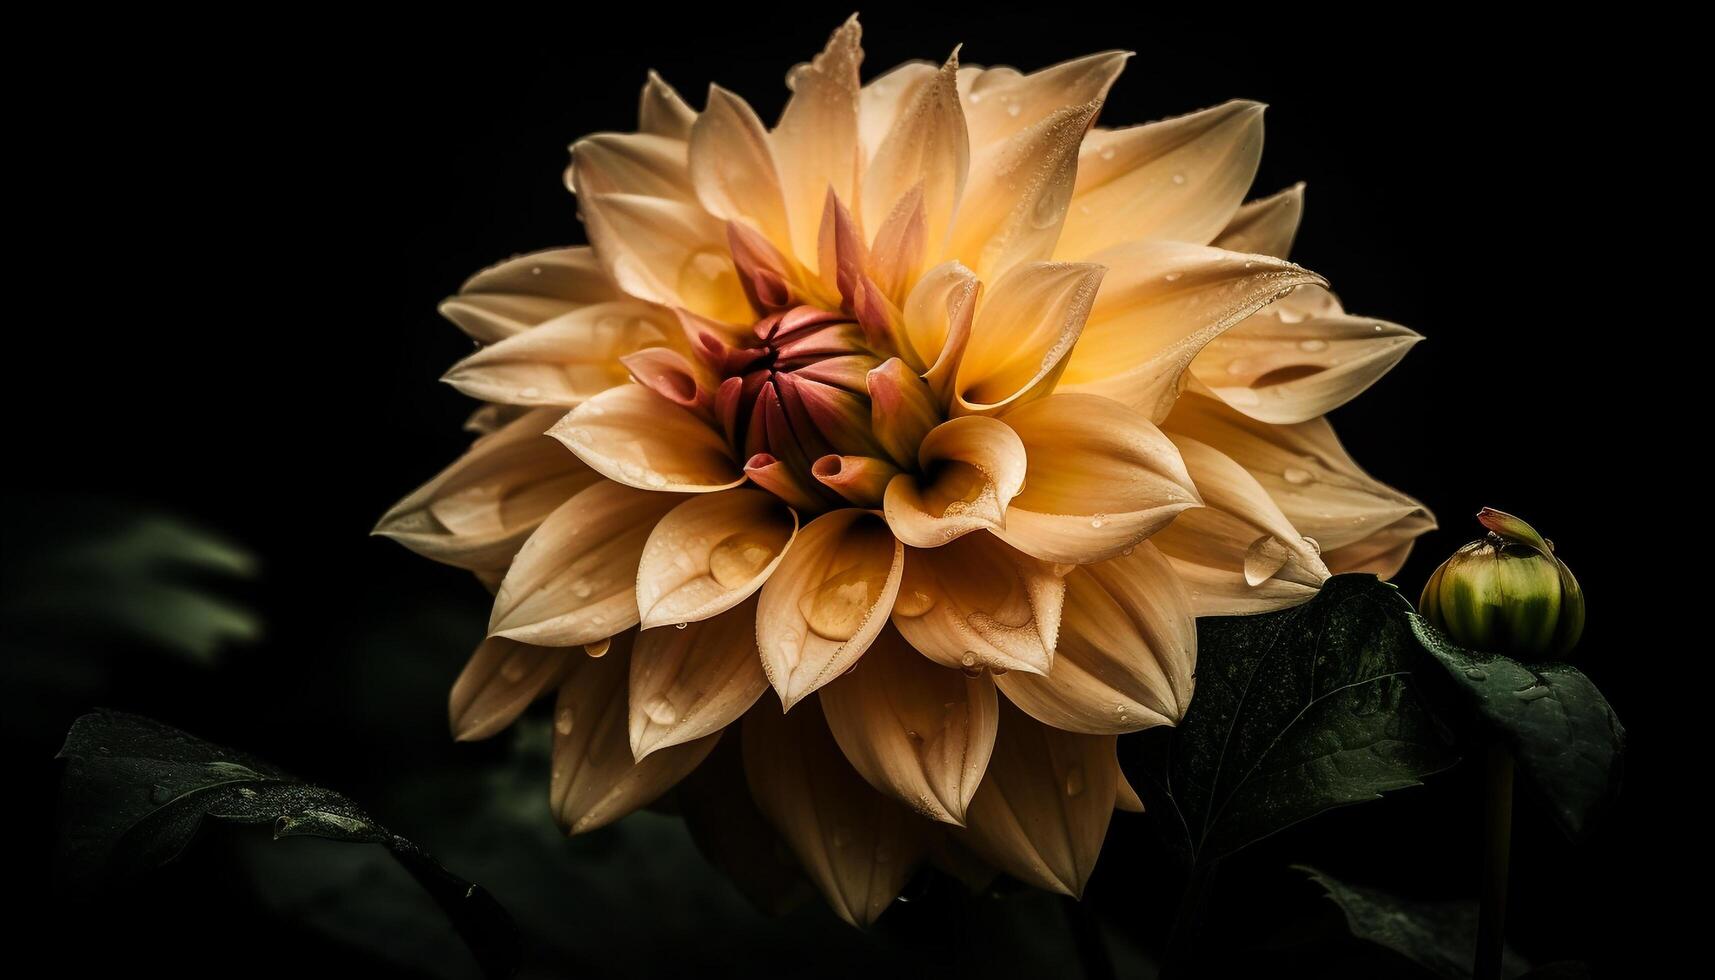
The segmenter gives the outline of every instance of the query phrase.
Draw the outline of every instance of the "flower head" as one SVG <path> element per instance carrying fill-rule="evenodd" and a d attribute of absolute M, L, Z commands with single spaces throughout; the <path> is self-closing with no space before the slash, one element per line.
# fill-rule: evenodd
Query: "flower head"
<path fill-rule="evenodd" d="M 578 140 L 567 175 L 592 245 L 524 255 L 477 274 L 442 310 L 481 344 L 446 380 L 486 404 L 471 421 L 482 435 L 463 458 L 386 514 L 378 530 L 427 556 L 472 570 L 497 593 L 489 634 L 452 691 L 454 732 L 469 739 L 499 731 L 538 695 L 558 688 L 552 805 L 573 833 L 605 824 L 666 791 L 737 730 L 749 792 L 841 916 L 862 923 L 880 913 L 917 864 L 955 844 L 1023 880 L 1074 895 L 1083 890 L 1115 807 L 1137 806 L 1114 761 L 1117 734 L 1178 721 L 1192 696 L 1197 615 L 1265 611 L 1308 599 L 1332 571 L 1394 572 L 1431 519 L 1420 504 L 1363 474 L 1320 416 L 1365 389 L 1418 338 L 1405 328 L 1345 313 L 1317 275 L 1284 260 L 1302 208 L 1302 187 L 1244 205 L 1261 150 L 1262 106 L 1243 101 L 1152 124 L 1104 130 L 1095 120 L 1128 55 L 1108 52 L 1034 72 L 911 62 L 862 84 L 856 19 L 788 78 L 793 98 L 772 130 L 736 95 L 714 86 L 699 113 L 653 74 L 644 89 L 638 131 Z"/>

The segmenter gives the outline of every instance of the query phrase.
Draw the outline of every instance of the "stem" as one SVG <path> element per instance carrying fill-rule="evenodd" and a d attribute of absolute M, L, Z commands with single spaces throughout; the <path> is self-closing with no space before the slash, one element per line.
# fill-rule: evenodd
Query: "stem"
<path fill-rule="evenodd" d="M 1505 745 L 1490 746 L 1486 762 L 1483 875 L 1473 980 L 1500 980 L 1502 955 L 1508 888 L 1514 765 L 1513 757 Z"/>
<path fill-rule="evenodd" d="M 1062 896 L 1062 907 L 1066 915 L 1085 980 L 1114 980 L 1115 974 L 1098 922 L 1088 907 L 1079 900 L 1068 896 Z"/>

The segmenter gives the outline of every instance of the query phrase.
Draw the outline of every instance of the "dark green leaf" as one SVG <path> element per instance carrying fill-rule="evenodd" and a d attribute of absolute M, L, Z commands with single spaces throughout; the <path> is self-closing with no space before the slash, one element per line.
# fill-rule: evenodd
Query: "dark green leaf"
<path fill-rule="evenodd" d="M 1524 665 L 1503 656 L 1479 653 L 1458 646 L 1420 616 L 1412 615 L 1411 626 L 1423 649 L 1443 668 L 1449 683 L 1438 685 L 1439 701 L 1451 709 L 1447 714 L 1484 741 L 1501 740 L 1512 749 L 1521 778 L 1548 802 L 1557 825 L 1574 841 L 1584 838 L 1616 800 L 1622 778 L 1626 732 L 1598 688 L 1576 668 L 1563 664 Z"/>
<path fill-rule="evenodd" d="M 1396 952 L 1434 974 L 1455 980 L 1471 976 L 1477 931 L 1478 907 L 1476 901 L 1422 901 L 1403 898 L 1380 890 L 1343 882 L 1313 868 L 1295 865 L 1326 891 L 1327 896 L 1342 910 L 1350 935 Z M 1502 975 L 1518 977 L 1529 965 L 1509 948 L 1502 953 Z"/>
<path fill-rule="evenodd" d="M 96 711 L 75 721 L 58 756 L 67 763 L 62 784 L 62 883 L 71 889 L 99 887 L 104 881 L 154 870 L 178 857 L 191 842 L 206 819 L 245 824 L 272 823 L 276 838 L 306 836 L 385 846 L 443 908 L 489 977 L 511 976 L 518 966 L 517 934 L 506 912 L 484 889 L 448 872 L 413 842 L 388 831 L 342 794 L 303 782 L 261 760 L 198 739 L 147 718 L 111 711 Z"/>
<path fill-rule="evenodd" d="M 1190 709 L 1178 728 L 1122 740 L 1122 764 L 1152 810 L 1172 823 L 1171 837 L 1192 864 L 1206 864 L 1329 808 L 1377 798 L 1383 792 L 1411 786 L 1456 762 L 1414 694 L 1409 668 L 1416 647 L 1406 623 L 1411 608 L 1395 589 L 1369 575 L 1343 575 L 1330 579 L 1313 601 L 1291 609 L 1259 616 L 1207 618 L 1199 621 L 1197 687 Z"/>

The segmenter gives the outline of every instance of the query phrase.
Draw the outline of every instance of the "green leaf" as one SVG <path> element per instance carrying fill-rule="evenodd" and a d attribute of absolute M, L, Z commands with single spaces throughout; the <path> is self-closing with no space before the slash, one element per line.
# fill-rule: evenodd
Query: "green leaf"
<path fill-rule="evenodd" d="M 1574 841 L 1584 839 L 1617 799 L 1623 771 L 1626 731 L 1597 687 L 1576 668 L 1563 664 L 1525 665 L 1503 656 L 1476 652 L 1460 647 L 1420 616 L 1411 616 L 1411 627 L 1421 646 L 1442 669 L 1449 682 L 1435 687 L 1447 716 L 1481 741 L 1501 740 L 1512 749 L 1520 777 L 1547 801 L 1557 825 Z"/>
<path fill-rule="evenodd" d="M 57 757 L 66 761 L 61 798 L 61 882 L 70 889 L 97 888 L 110 880 L 142 874 L 173 861 L 191 844 L 205 820 L 273 825 L 275 838 L 308 836 L 385 846 L 444 910 L 489 977 L 512 976 L 519 962 L 516 931 L 505 910 L 485 890 L 447 871 L 414 843 L 387 830 L 342 794 L 300 781 L 264 761 L 201 740 L 147 718 L 102 709 L 76 719 Z"/>
<path fill-rule="evenodd" d="M 1381 793 L 1412 786 L 1457 762 L 1417 698 L 1409 669 L 1416 647 L 1406 623 L 1411 608 L 1395 589 L 1370 575 L 1351 574 L 1331 578 L 1312 602 L 1279 612 L 1255 616 L 1206 618 L 1198 622 L 1197 688 L 1187 715 L 1175 729 L 1122 740 L 1121 763 L 1151 810 L 1170 821 L 1169 835 L 1192 865 L 1205 865 L 1327 809 L 1377 798 Z"/>
<path fill-rule="evenodd" d="M 1294 868 L 1308 875 L 1342 911 L 1351 936 L 1392 950 L 1438 976 L 1459 980 L 1471 976 L 1478 923 L 1477 901 L 1424 901 L 1408 899 L 1375 889 L 1344 882 L 1314 868 L 1295 864 Z M 1514 978 L 1528 969 L 1528 963 L 1508 947 L 1502 954 L 1502 975 Z"/>

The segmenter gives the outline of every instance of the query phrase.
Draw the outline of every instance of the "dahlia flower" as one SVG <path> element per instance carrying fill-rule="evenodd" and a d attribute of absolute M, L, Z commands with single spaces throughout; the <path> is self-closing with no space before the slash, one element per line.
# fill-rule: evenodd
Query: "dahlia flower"
<path fill-rule="evenodd" d="M 482 403 L 470 451 L 384 516 L 377 530 L 427 557 L 471 570 L 496 593 L 489 632 L 451 692 L 452 729 L 463 740 L 495 734 L 540 695 L 557 690 L 550 804 L 571 833 L 597 828 L 656 798 L 700 765 L 721 737 L 741 740 L 744 780 L 759 809 L 841 917 L 873 921 L 922 861 L 956 852 L 1046 889 L 1079 895 L 1094 866 L 1114 808 L 1142 808 L 1115 764 L 1116 735 L 1178 721 L 1193 695 L 1197 616 L 1268 611 L 1308 599 L 1334 571 L 1394 572 L 1431 520 L 1423 506 L 1362 473 L 1321 416 L 1365 389 L 1420 338 L 1401 326 L 1345 313 L 1320 276 L 1284 259 L 1302 211 L 1302 186 L 1243 204 L 1261 154 L 1263 106 L 1244 100 L 1146 125 L 1102 129 L 1096 117 L 1128 54 L 1106 52 L 1036 71 L 908 62 L 862 85 L 856 18 L 787 78 L 792 98 L 772 130 L 735 94 L 713 86 L 700 113 L 653 73 L 642 92 L 638 132 L 579 139 L 566 175 L 591 245 L 522 255 L 476 274 L 441 310 L 481 346 L 444 379 Z"/>

